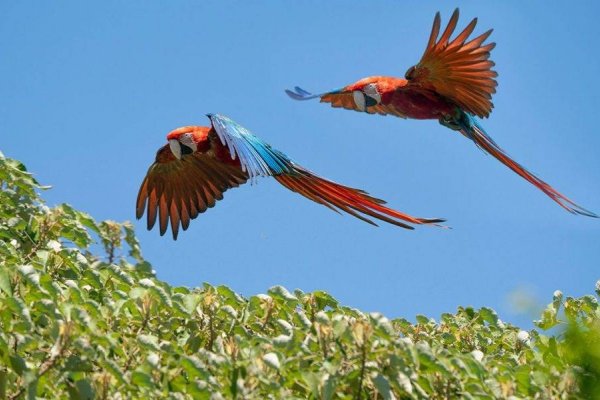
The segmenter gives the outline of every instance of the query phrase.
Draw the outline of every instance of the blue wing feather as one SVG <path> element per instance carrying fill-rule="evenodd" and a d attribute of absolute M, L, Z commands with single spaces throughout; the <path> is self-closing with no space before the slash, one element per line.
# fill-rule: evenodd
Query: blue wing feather
<path fill-rule="evenodd" d="M 228 147 L 232 159 L 239 159 L 242 169 L 247 173 L 252 181 L 259 176 L 272 176 L 291 172 L 293 168 L 293 163 L 289 158 L 255 136 L 249 131 L 229 118 L 218 114 L 207 114 L 222 143 Z"/>
<path fill-rule="evenodd" d="M 316 98 L 319 98 L 324 95 L 329 94 L 333 94 L 341 92 L 344 89 L 338 89 L 318 94 L 313 94 L 297 86 L 295 86 L 293 91 L 288 89 L 285 90 L 286 94 L 291 98 L 295 100 L 308 100 Z"/>

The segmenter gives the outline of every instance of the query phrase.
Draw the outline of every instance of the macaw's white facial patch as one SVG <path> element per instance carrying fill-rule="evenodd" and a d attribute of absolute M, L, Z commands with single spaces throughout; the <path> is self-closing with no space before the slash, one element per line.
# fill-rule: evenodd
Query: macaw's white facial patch
<path fill-rule="evenodd" d="M 366 111 L 366 107 L 365 96 L 363 92 L 359 90 L 355 90 L 354 92 L 353 90 L 353 98 L 356 106 L 358 110 L 362 111 Z"/>
<path fill-rule="evenodd" d="M 364 94 L 372 99 L 378 104 L 381 102 L 381 96 L 377 88 L 376 84 L 372 83 L 367 85 L 366 85 L 363 90 Z"/>
<path fill-rule="evenodd" d="M 183 145 L 187 146 L 189 148 L 194 152 L 197 150 L 197 145 L 193 138 L 193 135 L 190 133 L 186 133 L 182 135 L 181 135 L 179 139 L 179 142 Z"/>

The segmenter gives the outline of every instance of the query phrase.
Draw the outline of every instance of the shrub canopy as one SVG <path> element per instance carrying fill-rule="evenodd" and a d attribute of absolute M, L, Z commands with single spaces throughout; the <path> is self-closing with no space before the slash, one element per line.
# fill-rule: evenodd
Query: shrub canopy
<path fill-rule="evenodd" d="M 492 309 L 459 307 L 455 314 L 443 314 L 438 321 L 418 315 L 415 323 L 345 307 L 324 291 L 306 293 L 277 286 L 246 299 L 225 286 L 175 287 L 157 279 L 150 264 L 144 260 L 131 224 L 111 221 L 96 222 L 92 217 L 67 205 L 47 207 L 38 193 L 43 189 L 19 162 L 0 155 L 0 399 L 32 398 L 144 398 L 205 399 L 236 398 L 337 399 L 558 398 L 581 399 L 600 398 L 600 312 L 597 295 L 571 298 L 557 291 L 536 325 L 553 333 L 544 335 L 535 330 L 525 331 L 501 321 Z"/>

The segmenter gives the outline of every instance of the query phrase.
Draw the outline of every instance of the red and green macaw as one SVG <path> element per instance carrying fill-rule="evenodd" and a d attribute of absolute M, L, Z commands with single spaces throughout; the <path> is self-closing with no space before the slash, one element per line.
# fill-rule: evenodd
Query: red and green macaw
<path fill-rule="evenodd" d="M 457 8 L 440 37 L 441 20 L 439 12 L 435 16 L 432 30 L 424 53 L 419 63 L 406 71 L 405 78 L 378 76 L 367 77 L 340 89 L 318 94 L 312 94 L 298 87 L 293 90 L 285 90 L 290 97 L 297 100 L 307 100 L 317 98 L 334 106 L 371 114 L 392 115 L 403 118 L 424 119 L 437 119 L 442 125 L 459 132 L 525 179 L 534 185 L 569 212 L 592 217 L 599 216 L 579 206 L 509 157 L 503 149 L 489 136 L 478 122 L 476 117 L 484 118 L 488 117 L 493 107 L 491 99 L 497 85 L 495 78 L 498 74 L 491 69 L 495 64 L 489 59 L 491 50 L 495 47 L 495 43 L 484 43 L 491 33 L 491 29 L 469 41 L 478 19 L 473 19 L 462 32 L 453 39 L 451 37 L 457 25 L 459 13 Z"/>
<path fill-rule="evenodd" d="M 417 218 L 386 207 L 384 201 L 370 196 L 362 190 L 348 187 L 320 177 L 296 163 L 284 154 L 273 148 L 227 117 L 216 114 L 209 114 L 211 127 L 187 126 L 172 130 L 167 136 L 168 143 L 158 150 L 155 161 L 150 167 L 140 187 L 136 205 L 136 216 L 139 220 L 147 209 L 147 230 L 152 229 L 158 217 L 161 236 L 166 232 L 169 220 L 174 240 L 178 237 L 179 226 L 186 230 L 192 220 L 222 199 L 225 191 L 261 176 L 272 176 L 283 186 L 335 211 L 341 210 L 376 226 L 367 216 L 407 229 L 415 229 L 409 224 L 440 224 L 444 219 L 433 219 Z"/>

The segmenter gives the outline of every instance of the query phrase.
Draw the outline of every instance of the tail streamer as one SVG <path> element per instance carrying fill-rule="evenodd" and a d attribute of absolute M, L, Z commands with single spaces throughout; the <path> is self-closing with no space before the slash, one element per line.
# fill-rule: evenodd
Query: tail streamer
<path fill-rule="evenodd" d="M 276 175 L 275 179 L 287 188 L 304 196 L 335 211 L 341 210 L 371 224 L 377 225 L 365 215 L 408 229 L 415 229 L 406 223 L 419 224 L 430 224 L 442 227 L 447 227 L 441 224 L 446 220 L 436 218 L 432 219 L 418 218 L 389 208 L 384 206 L 385 201 L 372 197 L 362 190 L 351 188 L 317 176 L 295 164 L 295 174 L 289 174 Z"/>
<path fill-rule="evenodd" d="M 547 183 L 533 174 L 506 154 L 506 153 L 485 131 L 478 123 L 473 116 L 463 111 L 459 122 L 460 132 L 466 137 L 474 141 L 477 146 L 493 156 L 509 168 L 529 182 L 538 188 L 570 213 L 582 215 L 599 219 L 598 215 L 578 205 L 552 187 Z"/>

